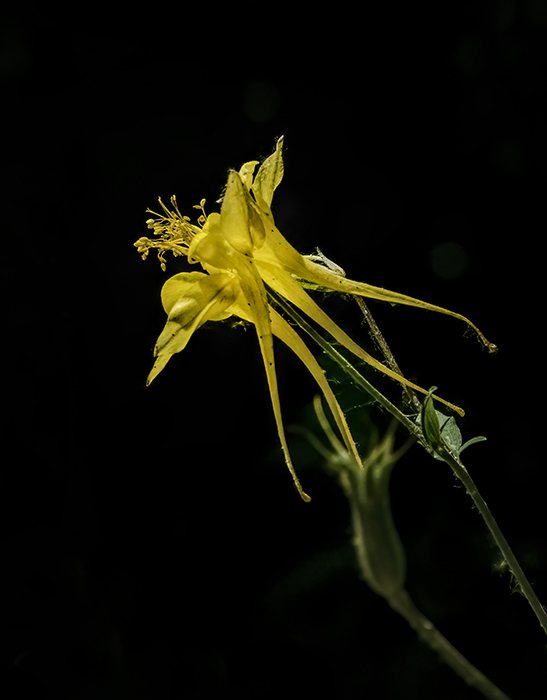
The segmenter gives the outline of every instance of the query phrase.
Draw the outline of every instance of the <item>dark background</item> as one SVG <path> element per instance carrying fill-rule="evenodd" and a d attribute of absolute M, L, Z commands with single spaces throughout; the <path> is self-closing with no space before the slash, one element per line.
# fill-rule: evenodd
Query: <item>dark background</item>
<path fill-rule="evenodd" d="M 209 323 L 147 390 L 154 341 L 165 323 L 158 292 L 168 275 L 188 268 L 178 259 L 163 274 L 153 256 L 143 264 L 132 243 L 147 233 L 145 209 L 175 193 L 184 214 L 204 196 L 213 211 L 229 167 L 270 155 L 277 137 L 284 133 L 286 176 L 273 201 L 280 231 L 304 254 L 318 246 L 351 277 L 421 298 L 468 315 L 501 350 L 489 356 L 456 319 L 372 302 L 371 308 L 406 374 L 465 408 L 464 439 L 485 434 L 489 441 L 470 448 L 464 460 L 542 600 L 547 602 L 544 443 L 544 276 L 547 2 L 464 4 L 442 16 L 399 16 L 358 23 L 340 10 L 340 28 L 315 25 L 300 33 L 289 16 L 257 25 L 249 35 L 226 37 L 233 18 L 225 8 L 215 18 L 226 43 L 215 40 L 203 15 L 197 23 L 160 14 L 142 37 L 128 24 L 93 14 L 73 23 L 65 14 L 33 5 L 6 17 L 0 35 L 3 136 L 2 290 L 4 327 L 2 395 L 1 557 L 3 582 L 1 659 L 9 697 L 72 698 L 272 698 L 289 693 L 319 697 L 466 700 L 478 697 L 418 641 L 411 629 L 359 580 L 350 546 L 348 508 L 336 484 L 302 436 L 289 435 L 292 456 L 312 504 L 299 501 L 283 462 L 254 331 Z M 476 511 L 449 471 L 416 447 L 394 470 L 392 485 L 394 514 L 409 557 L 408 588 L 418 606 L 460 650 L 514 700 L 545 697 L 545 638 L 524 598 L 514 592 Z M 300 363 L 280 347 L 277 357 L 282 405 L 287 425 L 306 424 L 319 434 L 309 407 L 316 389 Z M 369 343 L 356 305 L 331 298 L 320 302 L 358 340 Z M 395 401 L 401 393 L 393 384 L 371 375 Z"/>

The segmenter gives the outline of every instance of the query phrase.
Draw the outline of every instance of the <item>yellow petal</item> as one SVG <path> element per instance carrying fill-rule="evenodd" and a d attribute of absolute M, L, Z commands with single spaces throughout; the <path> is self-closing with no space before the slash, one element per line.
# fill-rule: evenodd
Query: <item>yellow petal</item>
<path fill-rule="evenodd" d="M 250 161 L 242 165 L 239 171 L 239 175 L 243 183 L 247 190 L 250 190 L 252 185 L 254 171 L 259 162 L 260 161 Z"/>
<path fill-rule="evenodd" d="M 326 399 L 345 443 L 347 451 L 352 454 L 357 464 L 361 466 L 361 461 L 354 441 L 341 408 L 325 376 L 325 372 L 320 366 L 314 356 L 301 338 L 295 331 L 274 309 L 270 307 L 270 313 L 272 332 L 284 342 L 300 359 L 316 381 Z"/>
<path fill-rule="evenodd" d="M 334 337 L 344 347 L 371 366 L 395 380 L 422 393 L 427 394 L 426 390 L 403 377 L 381 363 L 363 349 L 354 341 L 322 310 L 302 288 L 298 282 L 287 272 L 262 261 L 257 261 L 262 277 L 267 284 L 302 311 Z M 464 410 L 440 398 L 436 397 L 440 401 L 461 415 L 464 415 Z"/>
<path fill-rule="evenodd" d="M 198 282 L 202 281 L 207 275 L 201 272 L 191 272 L 189 273 L 180 273 L 172 277 L 164 283 L 161 292 L 161 301 L 165 312 L 169 315 L 175 303 L 180 297 L 184 295 Z"/>
<path fill-rule="evenodd" d="M 252 259 L 237 255 L 237 271 L 244 298 L 248 306 L 250 318 L 255 325 L 265 369 L 277 428 L 286 464 L 292 476 L 296 487 L 301 497 L 306 503 L 312 499 L 304 492 L 294 469 L 285 435 L 281 411 L 275 365 L 272 333 L 266 292 L 261 278 Z M 242 304 L 240 299 L 233 309 L 234 310 Z"/>
<path fill-rule="evenodd" d="M 462 315 L 439 306 L 428 303 L 409 296 L 364 283 L 353 281 L 341 276 L 314 262 L 306 260 L 307 276 L 300 275 L 305 279 L 337 292 L 361 296 L 384 301 L 391 303 L 411 306 L 448 315 L 463 321 L 472 328 L 486 348 L 492 353 L 497 352 L 497 346 L 489 342 L 480 330 L 468 319 Z"/>
<path fill-rule="evenodd" d="M 167 322 L 156 343 L 154 353 L 157 358 L 147 381 L 147 386 L 159 374 L 173 355 L 182 351 L 195 331 L 208 320 L 217 320 L 228 317 L 226 310 L 234 302 L 241 291 L 234 275 L 228 272 L 215 275 L 206 275 L 202 273 L 180 273 L 167 281 L 162 292 L 162 300 L 164 307 L 169 309 Z"/>
<path fill-rule="evenodd" d="M 247 202 L 248 193 L 238 173 L 232 170 L 229 175 L 221 209 L 221 224 L 222 234 L 234 249 L 246 255 L 252 255 L 253 248 L 253 244 L 249 229 L 249 216 Z"/>
<path fill-rule="evenodd" d="M 282 152 L 284 138 L 280 137 L 277 142 L 274 153 L 263 161 L 256 175 L 251 189 L 255 196 L 257 202 L 263 209 L 265 204 L 269 211 L 275 190 L 282 180 L 284 172 L 284 168 Z"/>
<path fill-rule="evenodd" d="M 293 275 L 303 280 L 331 290 L 335 292 L 356 295 L 380 300 L 395 304 L 407 305 L 448 315 L 461 320 L 476 333 L 479 339 L 492 354 L 498 350 L 496 345 L 488 341 L 479 328 L 463 315 L 412 297 L 385 289 L 348 279 L 304 257 L 297 251 L 290 244 L 276 227 L 270 223 L 267 229 L 267 235 L 265 244 L 257 256 L 259 260 L 282 267 Z"/>

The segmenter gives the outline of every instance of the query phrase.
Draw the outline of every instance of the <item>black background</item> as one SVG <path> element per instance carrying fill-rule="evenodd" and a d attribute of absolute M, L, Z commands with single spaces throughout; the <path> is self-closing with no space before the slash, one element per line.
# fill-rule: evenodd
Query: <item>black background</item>
<path fill-rule="evenodd" d="M 166 275 L 152 257 L 143 264 L 132 243 L 147 233 L 145 209 L 175 193 L 184 214 L 204 196 L 213 211 L 229 168 L 269 155 L 278 136 L 285 134 L 285 178 L 273 201 L 280 231 L 304 254 L 318 246 L 351 277 L 421 298 L 470 316 L 501 351 L 489 356 L 456 319 L 371 302 L 373 312 L 406 374 L 465 408 L 464 439 L 485 434 L 489 441 L 470 448 L 464 460 L 542 600 L 547 601 L 544 458 L 544 276 L 547 3 L 537 1 L 473 3 L 440 16 L 398 16 L 358 23 L 343 13 L 303 32 L 286 16 L 227 37 L 234 18 L 226 7 L 215 16 L 223 41 L 209 29 L 207 16 L 181 22 L 148 8 L 149 32 L 133 32 L 134 15 L 114 23 L 93 12 L 78 20 L 31 5 L 3 22 L 0 57 L 3 103 L 2 299 L 4 303 L 1 548 L 4 588 L 1 660 L 10 697 L 71 698 L 272 698 L 289 693 L 319 697 L 464 700 L 479 697 L 419 643 L 412 630 L 358 579 L 349 539 L 347 503 L 303 437 L 288 435 L 296 467 L 313 501 L 307 506 L 298 499 L 283 462 L 254 331 L 217 323 L 206 325 L 149 388 L 144 388 L 155 340 L 164 324 L 158 292 L 167 276 L 187 267 L 171 260 Z M 545 696 L 545 638 L 524 598 L 513 592 L 480 518 L 447 468 L 415 447 L 395 469 L 392 482 L 394 515 L 409 557 L 408 588 L 418 606 L 460 650 L 514 700 Z M 316 388 L 298 361 L 280 347 L 276 358 L 285 424 L 315 427 L 310 406 Z M 358 341 L 369 343 L 357 308 L 343 300 L 318 300 Z M 449 277 L 438 274 L 436 252 L 447 242 L 458 243 L 468 263 Z M 379 385 L 396 401 L 400 390 L 376 376 Z"/>

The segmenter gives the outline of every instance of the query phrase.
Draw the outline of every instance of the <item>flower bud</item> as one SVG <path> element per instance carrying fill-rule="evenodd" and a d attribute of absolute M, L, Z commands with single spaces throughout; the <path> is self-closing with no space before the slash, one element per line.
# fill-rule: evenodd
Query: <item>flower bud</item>
<path fill-rule="evenodd" d="M 344 491 L 350 503 L 353 531 L 354 535 L 353 540 L 362 576 L 374 592 L 389 600 L 404 589 L 406 570 L 406 558 L 403 546 L 394 524 L 390 504 L 389 484 L 392 468 L 406 449 L 406 446 L 394 453 L 394 429 L 390 429 L 382 441 L 372 448 L 361 466 L 340 444 L 328 463 L 337 473 Z"/>

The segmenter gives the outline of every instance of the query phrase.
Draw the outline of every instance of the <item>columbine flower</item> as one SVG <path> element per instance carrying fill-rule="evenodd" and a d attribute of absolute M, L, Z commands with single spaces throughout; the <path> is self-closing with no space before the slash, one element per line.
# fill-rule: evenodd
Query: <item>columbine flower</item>
<path fill-rule="evenodd" d="M 401 294 L 347 279 L 340 270 L 317 262 L 317 256 L 306 257 L 297 252 L 276 228 L 271 210 L 272 195 L 283 178 L 282 138 L 280 138 L 272 155 L 265 159 L 254 175 L 258 160 L 245 163 L 238 172 L 230 170 L 220 212 L 205 216 L 204 199 L 197 208 L 202 212 L 196 225 L 180 214 L 175 197 L 171 198 L 173 209 L 169 209 L 160 201 L 163 211 L 147 221 L 148 227 L 154 231 L 155 239 L 141 238 L 134 244 L 145 260 L 151 248 L 156 248 L 161 265 L 165 271 L 165 253 L 169 251 L 176 256 L 186 256 L 190 264 L 199 263 L 205 272 L 180 273 L 170 278 L 162 288 L 161 298 L 168 320 L 157 341 L 154 352 L 156 359 L 147 381 L 149 385 L 173 355 L 183 350 L 194 332 L 207 321 L 223 320 L 233 315 L 255 325 L 266 372 L 277 427 L 286 462 L 301 497 L 306 501 L 311 500 L 303 491 L 292 465 L 283 427 L 274 360 L 273 335 L 277 336 L 300 358 L 319 385 L 329 405 L 348 449 L 360 463 L 359 457 L 342 412 L 317 361 L 300 337 L 269 303 L 268 287 L 306 314 L 331 335 L 342 346 L 373 367 L 401 383 L 423 393 L 428 392 L 389 369 L 361 348 L 315 303 L 303 287 L 307 284 L 336 292 L 367 297 L 436 311 L 459 318 L 475 331 L 482 343 L 493 353 L 496 349 L 471 322 L 461 315 Z M 462 415 L 464 411 L 438 398 Z"/>

